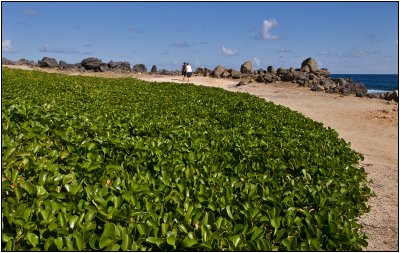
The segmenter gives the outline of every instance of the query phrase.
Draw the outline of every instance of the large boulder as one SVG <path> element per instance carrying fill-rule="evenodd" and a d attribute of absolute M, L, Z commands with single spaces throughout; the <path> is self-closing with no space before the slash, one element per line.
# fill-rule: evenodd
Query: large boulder
<path fill-rule="evenodd" d="M 221 75 L 222 78 L 226 78 L 230 77 L 230 72 L 227 70 L 225 70 Z"/>
<path fill-rule="evenodd" d="M 254 71 L 255 74 L 258 75 L 263 75 L 267 73 L 267 71 L 261 68 L 259 68 L 259 69 Z"/>
<path fill-rule="evenodd" d="M 59 66 L 59 65 L 56 59 L 47 57 L 43 57 L 43 59 L 38 61 L 38 63 L 39 67 L 46 68 L 55 68 Z"/>
<path fill-rule="evenodd" d="M 318 68 L 316 61 L 312 58 L 310 57 L 303 61 L 301 65 L 301 69 L 300 70 L 304 72 L 315 72 L 319 69 Z"/>
<path fill-rule="evenodd" d="M 345 86 L 347 84 L 348 80 L 344 78 L 337 78 L 335 79 L 331 79 L 339 86 Z"/>
<path fill-rule="evenodd" d="M 283 75 L 287 73 L 287 70 L 283 68 L 278 68 L 276 72 L 277 72 L 277 75 Z"/>
<path fill-rule="evenodd" d="M 104 66 L 101 59 L 96 58 L 92 57 L 88 58 L 87 58 L 81 61 L 81 66 L 84 67 L 85 70 L 92 70 L 96 72 L 104 72 Z"/>
<path fill-rule="evenodd" d="M 157 73 L 157 66 L 155 65 L 153 65 L 150 72 L 153 73 Z"/>
<path fill-rule="evenodd" d="M 143 73 L 147 73 L 147 69 L 145 65 L 143 64 L 136 64 L 135 66 L 134 64 L 132 71 L 133 69 L 133 72 Z"/>
<path fill-rule="evenodd" d="M 268 66 L 267 68 L 267 72 L 272 74 L 276 74 L 276 71 L 273 66 Z"/>
<path fill-rule="evenodd" d="M 323 77 L 330 77 L 331 73 L 327 70 L 329 69 L 324 68 L 320 68 L 322 69 L 316 71 L 316 74 Z"/>
<path fill-rule="evenodd" d="M 384 96 L 382 98 L 389 101 L 393 100 L 397 102 L 398 102 L 398 90 L 396 90 L 392 92 L 387 92 L 383 94 Z"/>
<path fill-rule="evenodd" d="M 251 74 L 252 72 L 252 63 L 251 61 L 247 61 L 241 65 L 240 72 L 243 74 Z"/>
<path fill-rule="evenodd" d="M 11 60 L 8 59 L 4 57 L 2 57 L 2 65 L 14 65 L 15 63 Z"/>
<path fill-rule="evenodd" d="M 241 73 L 239 71 L 232 69 L 230 69 L 228 70 L 230 74 L 233 79 L 239 79 L 241 77 Z"/>
<path fill-rule="evenodd" d="M 36 67 L 37 65 L 38 64 L 33 61 L 24 59 L 19 59 L 16 63 L 15 61 L 15 65 L 26 65 L 32 67 Z"/>
<path fill-rule="evenodd" d="M 243 80 L 241 81 L 237 84 L 234 86 L 242 86 L 246 85 L 246 84 Z"/>
<path fill-rule="evenodd" d="M 265 78 L 261 75 L 258 75 L 255 80 L 256 82 L 261 83 L 265 83 L 266 82 Z"/>
<path fill-rule="evenodd" d="M 225 67 L 224 67 L 220 65 L 219 65 L 213 70 L 212 75 L 212 76 L 217 77 L 221 77 L 225 70 L 226 70 Z"/>
<path fill-rule="evenodd" d="M 113 70 L 126 71 L 130 72 L 130 64 L 127 62 L 115 62 L 111 60 L 108 64 L 107 67 Z"/>
<path fill-rule="evenodd" d="M 352 83 L 354 84 L 350 85 L 350 88 L 353 94 L 363 94 L 360 96 L 364 97 L 367 93 L 368 91 L 364 84 L 360 83 Z"/>
<path fill-rule="evenodd" d="M 199 76 L 205 76 L 206 70 L 205 72 L 205 68 L 199 67 L 194 71 L 194 73 L 192 74 Z"/>
<path fill-rule="evenodd" d="M 61 60 L 60 59 L 58 66 L 59 64 L 59 68 L 63 70 L 65 70 L 67 67 L 67 63 L 65 61 Z"/>
<path fill-rule="evenodd" d="M 295 80 L 295 78 L 293 74 L 289 72 L 281 76 L 281 80 L 285 82 L 290 82 Z"/>

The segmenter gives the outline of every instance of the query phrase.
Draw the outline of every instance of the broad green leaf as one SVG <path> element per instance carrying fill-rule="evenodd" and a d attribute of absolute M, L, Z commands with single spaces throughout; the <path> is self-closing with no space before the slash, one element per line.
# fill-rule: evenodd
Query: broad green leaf
<path fill-rule="evenodd" d="M 43 186 L 46 182 L 47 179 L 48 173 L 43 171 L 39 174 L 38 183 L 40 186 Z"/>
<path fill-rule="evenodd" d="M 236 248 L 238 247 L 239 243 L 241 240 L 241 236 L 239 235 L 235 235 L 231 240 L 233 244 L 235 247 Z"/>
<path fill-rule="evenodd" d="M 28 233 L 26 237 L 27 237 L 28 240 L 33 247 L 37 247 L 36 246 L 39 242 L 39 238 L 36 234 L 29 232 L 31 233 Z"/>
<path fill-rule="evenodd" d="M 182 242 L 183 247 L 186 248 L 190 248 L 194 245 L 198 243 L 196 240 L 188 238 L 189 237 L 185 237 L 185 238 Z"/>
<path fill-rule="evenodd" d="M 77 232 L 73 234 L 75 239 L 76 244 L 79 251 L 83 251 L 81 250 L 85 249 L 85 244 L 86 244 L 83 239 L 81 235 L 79 234 L 81 233 L 77 233 Z"/>
<path fill-rule="evenodd" d="M 58 250 L 61 251 L 63 250 L 63 239 L 62 237 L 58 237 L 55 239 L 55 243 L 56 245 Z"/>
<path fill-rule="evenodd" d="M 251 241 L 253 241 L 257 239 L 263 232 L 263 229 L 259 228 L 260 227 L 255 227 L 254 231 L 251 236 Z"/>
<path fill-rule="evenodd" d="M 230 206 L 227 206 L 226 209 L 228 215 L 233 221 L 234 219 L 234 218 L 232 214 Z"/>
<path fill-rule="evenodd" d="M 114 244 L 114 239 L 110 237 L 101 237 L 99 241 L 99 245 L 100 249 L 102 249 L 112 244 L 113 242 Z"/>
<path fill-rule="evenodd" d="M 149 238 L 146 238 L 146 242 L 153 243 L 151 244 L 155 244 L 159 247 L 162 243 L 166 242 L 166 240 L 162 238 L 151 237 L 147 237 Z"/>
<path fill-rule="evenodd" d="M 175 235 L 170 235 L 168 236 L 167 237 L 167 243 L 172 246 L 173 246 L 175 250 L 176 247 L 175 242 L 176 244 L 176 239 Z"/>
<path fill-rule="evenodd" d="M 143 224 L 137 224 L 137 228 L 140 234 L 140 235 L 144 236 L 142 235 L 146 235 L 146 230 L 147 230 L 145 225 Z"/>

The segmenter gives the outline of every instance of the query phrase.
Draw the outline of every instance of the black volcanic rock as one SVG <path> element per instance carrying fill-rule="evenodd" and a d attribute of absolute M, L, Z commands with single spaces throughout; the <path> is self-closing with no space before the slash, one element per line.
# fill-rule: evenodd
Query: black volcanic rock
<path fill-rule="evenodd" d="M 102 65 L 102 60 L 98 59 L 99 58 L 89 57 L 91 58 L 87 58 L 81 61 L 81 66 L 85 68 L 85 70 L 94 70 L 92 71 L 98 72 L 98 71 L 102 72 L 104 71 L 104 67 Z"/>
<path fill-rule="evenodd" d="M 46 68 L 54 68 L 59 67 L 59 65 L 56 59 L 47 57 L 43 57 L 42 60 L 38 61 L 38 63 L 39 67 Z"/>

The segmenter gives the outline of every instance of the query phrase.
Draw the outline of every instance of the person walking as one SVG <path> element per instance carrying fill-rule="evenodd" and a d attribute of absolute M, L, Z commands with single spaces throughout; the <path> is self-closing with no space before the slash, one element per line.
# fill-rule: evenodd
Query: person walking
<path fill-rule="evenodd" d="M 187 79 L 188 83 L 190 80 L 191 75 L 192 77 L 192 68 L 189 63 L 186 63 L 186 74 L 188 81 Z"/>
<path fill-rule="evenodd" d="M 181 73 L 182 71 L 183 81 L 185 81 L 186 71 L 186 64 L 188 63 L 184 62 L 182 68 Z"/>

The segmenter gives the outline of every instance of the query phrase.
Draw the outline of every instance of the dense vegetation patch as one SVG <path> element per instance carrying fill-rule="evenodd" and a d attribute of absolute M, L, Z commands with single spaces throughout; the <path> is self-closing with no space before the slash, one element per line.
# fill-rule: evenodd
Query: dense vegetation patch
<path fill-rule="evenodd" d="M 2 250 L 209 250 L 262 251 L 279 250 L 358 250 L 367 245 L 366 236 L 360 229 L 358 217 L 369 209 L 366 203 L 370 193 L 363 168 L 358 168 L 358 161 L 362 159 L 336 132 L 293 111 L 248 94 L 227 92 L 221 89 L 170 83 L 151 83 L 128 78 L 114 79 L 59 75 L 2 68 Z"/>

